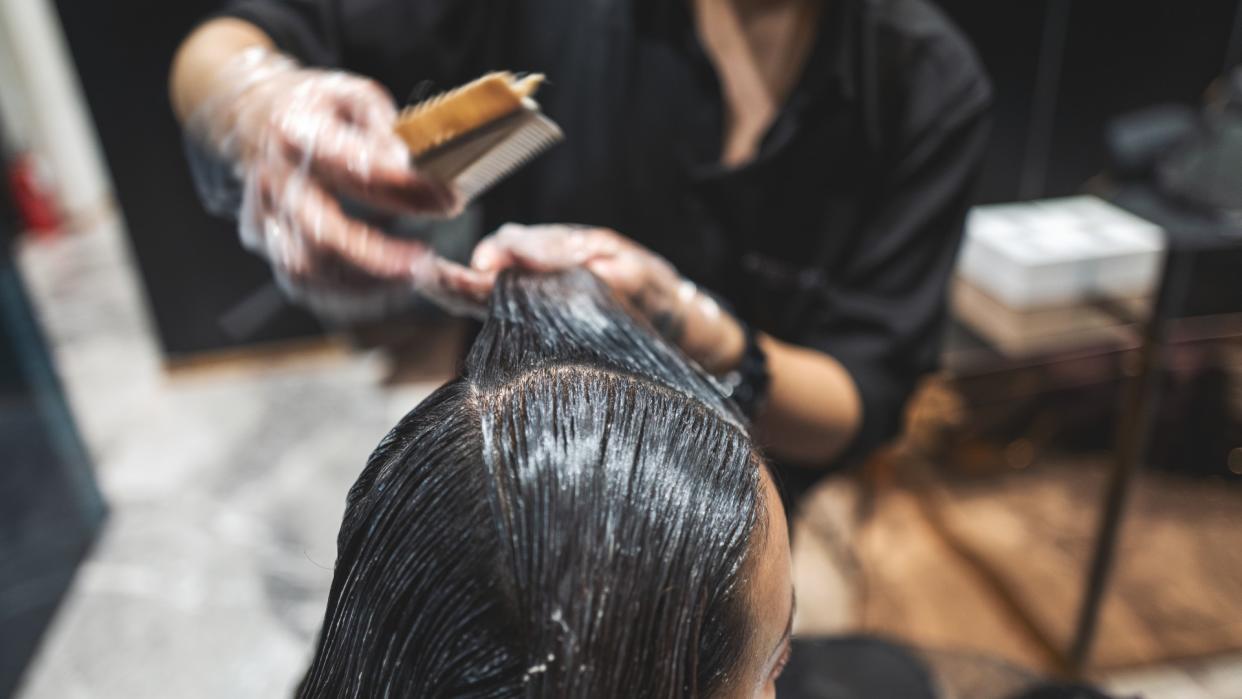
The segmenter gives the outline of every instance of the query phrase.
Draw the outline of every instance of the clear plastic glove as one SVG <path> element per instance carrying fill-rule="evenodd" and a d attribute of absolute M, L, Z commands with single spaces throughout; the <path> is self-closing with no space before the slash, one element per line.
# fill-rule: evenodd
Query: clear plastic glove
<path fill-rule="evenodd" d="M 662 334 L 711 372 L 729 370 L 744 348 L 744 334 L 738 322 L 721 308 L 714 298 L 683 277 L 667 260 L 613 230 L 567 225 L 547 225 L 529 226 L 508 223 L 479 243 L 473 254 L 470 273 L 449 275 L 446 280 L 455 295 L 480 303 L 485 300 L 499 271 L 510 266 L 539 271 L 552 271 L 582 265 L 598 276 L 639 315 L 646 318 Z"/>
<path fill-rule="evenodd" d="M 212 92 L 188 121 L 192 133 L 220 156 L 234 164 L 244 184 L 239 217 L 240 238 L 247 247 L 268 259 L 279 282 L 291 295 L 323 313 L 338 317 L 374 314 L 416 291 L 459 310 L 454 297 L 445 295 L 443 278 L 455 265 L 439 258 L 423 243 L 391 237 L 373 225 L 349 216 L 342 208 L 341 197 L 386 212 L 445 216 L 458 213 L 453 192 L 413 170 L 406 145 L 392 132 L 398 111 L 390 95 L 376 82 L 346 73 L 304 68 L 285 55 L 255 47 L 241 53 L 221 70 Z"/>

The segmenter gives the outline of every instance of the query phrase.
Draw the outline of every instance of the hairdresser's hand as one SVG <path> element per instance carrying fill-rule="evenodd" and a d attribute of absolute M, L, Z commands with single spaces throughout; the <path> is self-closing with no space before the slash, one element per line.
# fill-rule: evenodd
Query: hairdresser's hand
<path fill-rule="evenodd" d="M 507 267 L 519 267 L 536 271 L 551 271 L 582 265 L 598 276 L 639 315 L 646 318 L 662 334 L 711 372 L 722 373 L 733 368 L 740 359 L 744 345 L 743 331 L 737 321 L 719 307 L 715 300 L 686 279 L 665 259 L 613 230 L 562 225 L 524 226 L 509 223 L 483 240 L 474 251 L 470 275 L 454 275 L 450 280 L 461 293 L 480 301 L 488 293 L 497 273 Z"/>
<path fill-rule="evenodd" d="M 236 166 L 244 181 L 243 201 L 238 213 L 242 242 L 268 259 L 281 283 L 311 301 L 324 298 L 366 300 L 416 289 L 436 295 L 438 280 L 434 269 L 441 264 L 422 243 L 395 239 L 343 212 L 337 196 L 343 196 L 383 211 L 443 215 L 454 214 L 457 205 L 449 189 L 422 177 L 411 166 L 407 148 L 392 130 L 397 112 L 391 96 L 375 82 L 346 73 L 304 68 L 279 53 L 255 46 L 238 54 L 217 74 L 208 93 L 189 116 L 187 125 L 199 139 Z"/>

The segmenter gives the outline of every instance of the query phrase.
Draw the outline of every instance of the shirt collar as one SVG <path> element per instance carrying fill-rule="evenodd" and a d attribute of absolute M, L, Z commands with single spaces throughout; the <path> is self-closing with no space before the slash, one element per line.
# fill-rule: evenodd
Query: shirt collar
<path fill-rule="evenodd" d="M 808 97 L 820 96 L 831 88 L 846 99 L 853 99 L 858 93 L 858 66 L 863 0 L 824 0 L 825 7 L 819 18 L 820 27 L 814 48 L 808 57 L 804 75 L 797 89 L 811 93 Z M 630 0 L 634 18 L 634 25 L 638 33 L 674 42 L 698 42 L 688 0 Z"/>

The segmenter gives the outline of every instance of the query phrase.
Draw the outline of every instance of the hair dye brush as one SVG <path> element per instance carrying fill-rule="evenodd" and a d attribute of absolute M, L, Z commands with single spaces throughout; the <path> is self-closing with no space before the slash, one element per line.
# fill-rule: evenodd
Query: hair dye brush
<path fill-rule="evenodd" d="M 399 116 L 395 129 L 410 149 L 415 166 L 423 173 L 453 187 L 465 202 L 469 202 L 520 166 L 561 140 L 564 136 L 558 126 L 540 112 L 538 104 L 531 97 L 543 81 L 543 75 L 534 74 L 519 78 L 508 72 L 496 72 L 407 108 Z"/>

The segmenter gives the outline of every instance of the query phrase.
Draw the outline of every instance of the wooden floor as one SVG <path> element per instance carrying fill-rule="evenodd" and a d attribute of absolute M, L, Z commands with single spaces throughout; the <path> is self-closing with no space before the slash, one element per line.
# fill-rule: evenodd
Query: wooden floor
<path fill-rule="evenodd" d="M 863 505 L 852 485 L 837 483 L 818 493 L 802 515 L 796 544 L 800 604 L 808 608 L 799 625 L 808 631 L 860 628 L 901 638 L 925 648 L 978 653 L 1044 672 L 1055 672 L 1071 637 L 1099 508 L 1105 463 L 1104 458 L 1079 458 L 1036 464 L 1024 470 L 986 478 L 956 480 L 940 477 L 897 478 L 875 490 Z M 1112 587 L 1105 605 L 1091 666 L 1093 674 L 1189 658 L 1203 657 L 1242 649 L 1242 487 L 1218 481 L 1184 479 L 1146 472 L 1139 480 L 1131 500 Z M 836 560 L 840 574 L 835 580 L 814 563 L 817 546 L 822 559 Z M 826 601 L 842 595 L 848 589 L 849 611 Z"/>

